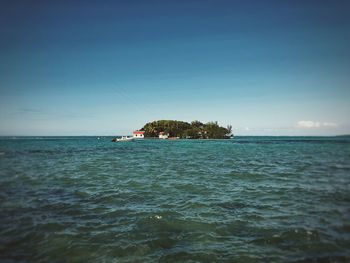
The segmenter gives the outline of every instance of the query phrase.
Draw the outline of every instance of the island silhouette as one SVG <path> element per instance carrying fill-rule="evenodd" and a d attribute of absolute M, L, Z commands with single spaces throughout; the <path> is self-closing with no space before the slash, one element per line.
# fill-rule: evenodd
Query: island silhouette
<path fill-rule="evenodd" d="M 197 120 L 190 122 L 192 123 L 182 121 L 174 120 L 158 120 L 156 121 L 148 122 L 139 130 L 144 132 L 144 136 L 147 138 L 155 138 L 163 135 L 170 138 L 193 139 L 228 139 L 232 137 L 232 126 L 228 125 L 226 128 L 219 125 L 217 121 L 213 121 L 205 123 L 203 123 Z"/>

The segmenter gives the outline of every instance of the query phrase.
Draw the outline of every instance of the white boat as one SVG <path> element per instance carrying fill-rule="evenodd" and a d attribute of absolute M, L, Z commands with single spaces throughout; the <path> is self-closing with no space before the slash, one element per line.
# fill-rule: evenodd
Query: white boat
<path fill-rule="evenodd" d="M 122 137 L 117 139 L 118 143 L 120 141 L 130 141 L 134 140 L 134 138 L 126 136 L 122 136 Z"/>
<path fill-rule="evenodd" d="M 112 142 L 118 142 L 129 141 L 133 141 L 134 139 L 133 137 L 123 136 L 120 138 L 116 138 L 112 139 Z"/>

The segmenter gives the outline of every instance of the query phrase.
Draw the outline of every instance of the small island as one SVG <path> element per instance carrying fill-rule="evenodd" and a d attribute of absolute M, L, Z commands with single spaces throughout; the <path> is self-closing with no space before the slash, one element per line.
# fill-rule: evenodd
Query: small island
<path fill-rule="evenodd" d="M 157 121 L 149 122 L 142 127 L 141 131 L 144 131 L 144 136 L 147 138 L 164 138 L 199 139 L 228 139 L 233 137 L 232 132 L 232 126 L 228 124 L 227 128 L 219 126 L 217 121 L 211 122 L 203 123 L 197 120 L 193 121 L 190 123 L 182 121 L 172 120 L 159 120 Z"/>

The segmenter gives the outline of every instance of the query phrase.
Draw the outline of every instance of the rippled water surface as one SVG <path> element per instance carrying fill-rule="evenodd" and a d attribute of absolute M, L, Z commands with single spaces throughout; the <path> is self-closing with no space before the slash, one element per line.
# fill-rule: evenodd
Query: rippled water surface
<path fill-rule="evenodd" d="M 292 137 L 242 137 L 231 140 L 178 140 L 174 141 L 142 140 L 133 142 L 111 143 L 110 138 L 82 137 L 62 137 L 58 138 L 1 138 L 0 146 L 0 262 L 274 262 L 303 261 L 326 262 L 350 262 L 350 139 L 345 137 L 312 138 Z"/>

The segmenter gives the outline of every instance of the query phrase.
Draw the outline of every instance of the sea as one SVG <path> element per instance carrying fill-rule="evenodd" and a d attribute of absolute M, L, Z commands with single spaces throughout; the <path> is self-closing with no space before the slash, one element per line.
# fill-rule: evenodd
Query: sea
<path fill-rule="evenodd" d="M 111 143 L 112 137 L 0 137 L 0 262 L 228 262 L 350 262 L 350 137 L 237 137 L 225 140 L 155 140 L 147 139 L 130 142 Z"/>

